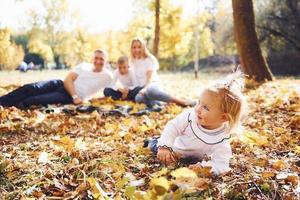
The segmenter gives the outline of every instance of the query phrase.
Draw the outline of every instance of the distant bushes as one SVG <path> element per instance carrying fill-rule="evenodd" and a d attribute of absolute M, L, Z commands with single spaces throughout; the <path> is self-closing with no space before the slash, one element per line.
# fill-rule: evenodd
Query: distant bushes
<path fill-rule="evenodd" d="M 273 74 L 278 75 L 300 75 L 300 53 L 294 52 L 290 53 L 286 53 L 282 52 L 283 53 L 274 53 L 268 56 L 267 59 L 268 64 Z M 199 67 L 202 68 L 218 68 L 226 66 L 228 66 L 228 68 L 233 68 L 231 67 L 239 63 L 239 58 L 236 56 L 228 56 L 214 55 L 216 56 L 211 56 L 199 60 Z M 179 70 L 181 71 L 193 71 L 194 69 L 194 62 L 190 62 L 190 63 L 184 66 Z"/>
<path fill-rule="evenodd" d="M 300 75 L 300 51 L 298 54 L 297 52 L 291 53 L 287 53 L 281 52 L 283 53 L 278 53 L 269 55 L 267 59 L 267 61 L 271 70 L 274 74 L 287 75 Z"/>

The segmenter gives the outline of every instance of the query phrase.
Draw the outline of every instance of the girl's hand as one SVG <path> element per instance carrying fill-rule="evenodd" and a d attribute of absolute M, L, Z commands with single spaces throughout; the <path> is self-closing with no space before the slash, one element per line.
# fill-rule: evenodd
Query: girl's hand
<path fill-rule="evenodd" d="M 160 147 L 157 154 L 157 159 L 162 163 L 166 165 L 169 165 L 175 163 L 177 160 L 177 156 L 170 150 L 168 148 Z"/>
<path fill-rule="evenodd" d="M 198 163 L 190 165 L 189 164 L 189 169 L 190 169 L 196 172 L 201 170 L 202 168 L 202 167 L 199 162 Z"/>

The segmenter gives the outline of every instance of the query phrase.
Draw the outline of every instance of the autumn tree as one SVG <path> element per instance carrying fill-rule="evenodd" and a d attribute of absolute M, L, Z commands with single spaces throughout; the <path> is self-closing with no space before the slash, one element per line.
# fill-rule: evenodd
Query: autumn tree
<path fill-rule="evenodd" d="M 0 29 L 0 70 L 12 70 L 17 68 L 17 67 L 22 61 L 24 57 L 24 51 L 21 45 L 17 45 L 10 40 L 11 35 L 10 30 L 6 28 L 3 29 Z"/>
<path fill-rule="evenodd" d="M 263 58 L 261 50 L 259 45 L 257 36 L 255 28 L 255 19 L 253 5 L 252 0 L 244 1 L 236 0 L 232 0 L 233 13 L 234 25 L 234 34 L 238 52 L 241 60 L 241 64 L 244 71 L 250 78 L 252 78 L 258 82 L 262 82 L 266 80 L 273 80 L 272 74 L 264 58 Z"/>
<path fill-rule="evenodd" d="M 28 23 L 27 25 L 32 28 L 29 32 L 30 37 L 29 38 L 29 44 L 31 44 L 31 48 L 33 48 L 34 44 L 39 44 L 41 47 L 41 44 L 45 46 L 50 47 L 53 55 L 51 60 L 52 62 L 53 58 L 57 65 L 59 65 L 61 60 L 58 50 L 59 47 L 61 51 L 61 45 L 66 39 L 67 34 L 63 34 L 66 32 L 66 26 L 74 25 L 75 18 L 77 13 L 70 12 L 68 2 L 67 0 L 58 1 L 52 0 L 42 0 L 41 2 L 44 12 L 40 12 L 39 10 L 35 10 L 31 9 L 28 13 L 29 17 Z M 35 35 L 38 34 L 38 37 Z M 50 55 L 50 49 L 49 52 Z"/>
<path fill-rule="evenodd" d="M 155 28 L 154 35 L 153 50 L 153 54 L 157 57 L 158 57 L 159 49 L 160 33 L 160 0 L 155 0 Z"/>
<path fill-rule="evenodd" d="M 211 36 L 213 44 L 213 54 L 220 55 L 232 55 L 236 54 L 236 50 L 235 45 L 233 34 L 233 21 L 232 10 L 231 8 L 232 6 L 230 1 L 229 1 L 220 0 L 215 3 L 215 10 L 212 14 L 211 19 L 209 19 L 209 26 L 211 30 Z"/>
<path fill-rule="evenodd" d="M 266 41 L 268 49 L 289 51 L 293 50 L 299 52 L 300 52 L 300 37 L 299 33 L 300 29 L 300 4 L 299 0 L 267 0 L 265 1 L 257 2 L 259 9 L 257 11 L 259 19 L 257 22 L 257 27 L 260 32 L 260 37 L 261 41 Z"/>

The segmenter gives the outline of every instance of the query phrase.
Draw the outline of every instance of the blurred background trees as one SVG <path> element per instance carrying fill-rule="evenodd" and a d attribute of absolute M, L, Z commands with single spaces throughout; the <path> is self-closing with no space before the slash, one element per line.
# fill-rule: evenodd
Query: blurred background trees
<path fill-rule="evenodd" d="M 104 31 L 99 33 L 89 33 L 79 24 L 80 18 L 77 11 L 70 10 L 69 1 L 41 0 L 43 11 L 29 10 L 28 14 L 27 31 L 13 32 L 4 27 L 0 28 L 0 69 L 15 69 L 23 60 L 28 63 L 33 62 L 47 68 L 68 68 L 84 61 L 89 61 L 90 57 L 96 48 L 106 48 L 110 56 L 110 62 L 115 62 L 120 55 L 130 56 L 130 41 L 137 36 L 144 38 L 147 42 L 148 48 L 159 57 L 161 69 L 166 70 L 193 70 L 195 47 L 195 32 L 197 27 L 199 34 L 199 59 L 200 68 L 209 67 L 215 67 L 239 63 L 233 31 L 233 21 L 231 1 L 223 0 L 214 0 L 200 11 L 198 17 L 194 12 L 184 16 L 182 7 L 171 0 L 134 0 L 134 17 L 125 29 Z M 256 27 L 258 39 L 264 57 L 265 57 L 273 73 L 288 73 L 292 74 L 300 73 L 300 58 L 299 54 L 300 48 L 300 4 L 298 0 L 267 0 L 263 1 L 253 0 L 254 12 L 256 20 Z"/>

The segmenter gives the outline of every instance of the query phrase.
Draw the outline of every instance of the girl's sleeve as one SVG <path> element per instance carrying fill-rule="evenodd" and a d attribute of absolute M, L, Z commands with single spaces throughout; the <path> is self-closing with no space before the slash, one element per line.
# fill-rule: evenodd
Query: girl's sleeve
<path fill-rule="evenodd" d="M 170 148 L 173 148 L 173 145 L 176 137 L 183 134 L 183 133 L 185 129 L 188 125 L 188 116 L 190 112 L 190 110 L 189 109 L 184 111 L 178 115 L 173 119 L 167 123 L 162 133 L 160 139 L 159 137 L 157 146 L 166 146 Z"/>
<path fill-rule="evenodd" d="M 211 160 L 207 161 L 203 161 L 199 164 L 204 167 L 207 166 L 213 167 L 212 168 L 212 172 L 218 175 L 227 171 L 230 169 L 229 164 L 230 158 L 232 157 L 232 153 L 230 145 L 228 141 L 223 143 L 215 145 L 216 146 L 212 147 Z"/>

